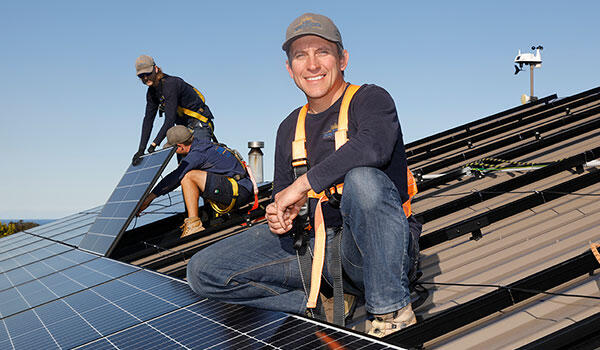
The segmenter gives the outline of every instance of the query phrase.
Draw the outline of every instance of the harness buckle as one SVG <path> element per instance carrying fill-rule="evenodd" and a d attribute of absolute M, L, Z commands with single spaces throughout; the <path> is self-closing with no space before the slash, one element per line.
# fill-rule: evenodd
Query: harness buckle
<path fill-rule="evenodd" d="M 337 186 L 334 186 L 324 191 L 325 194 L 328 199 L 329 205 L 336 209 L 339 209 L 340 207 L 341 202 L 342 194 L 338 192 L 338 190 Z"/>
<path fill-rule="evenodd" d="M 309 204 L 305 203 L 300 210 L 298 216 L 294 219 L 292 231 L 292 237 L 294 241 L 293 246 L 295 250 L 299 250 L 307 244 L 308 233 L 310 229 L 310 219 L 308 209 L 308 205 Z"/>
<path fill-rule="evenodd" d="M 308 164 L 306 163 L 302 165 L 294 165 L 292 166 L 294 174 L 294 178 L 296 179 L 303 175 L 307 173 L 308 169 Z"/>

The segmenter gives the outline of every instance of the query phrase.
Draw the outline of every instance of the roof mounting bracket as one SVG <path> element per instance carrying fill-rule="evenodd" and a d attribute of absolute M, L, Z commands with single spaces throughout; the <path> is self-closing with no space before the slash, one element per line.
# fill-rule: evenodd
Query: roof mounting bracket
<path fill-rule="evenodd" d="M 483 216 L 474 220 L 470 220 L 466 222 L 461 225 L 454 227 L 446 231 L 448 236 L 453 238 L 471 232 L 472 234 L 471 240 L 478 240 L 482 237 L 481 228 L 489 225 L 489 221 L 487 216 Z"/>
<path fill-rule="evenodd" d="M 472 232 L 471 233 L 470 241 L 471 240 L 477 241 L 482 238 L 482 234 L 481 229 L 477 229 Z"/>

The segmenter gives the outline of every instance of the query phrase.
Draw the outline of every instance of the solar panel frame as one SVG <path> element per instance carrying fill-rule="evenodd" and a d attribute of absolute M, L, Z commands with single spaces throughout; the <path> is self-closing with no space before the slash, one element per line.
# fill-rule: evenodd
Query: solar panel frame
<path fill-rule="evenodd" d="M 131 221 L 127 229 L 130 230 L 144 226 L 178 214 L 185 212 L 185 206 L 182 191 L 174 191 L 161 198 L 154 200 L 150 206 L 145 210 L 143 214 Z M 199 205 L 202 205 L 202 200 L 200 197 Z"/>
<path fill-rule="evenodd" d="M 150 191 L 162 173 L 175 152 L 175 148 L 171 147 L 143 156 L 140 164 L 136 166 L 130 165 L 124 174 L 89 230 L 79 243 L 79 248 L 106 256 L 110 256 L 120 238 L 130 225 L 135 214 L 141 205 L 143 199 Z"/>

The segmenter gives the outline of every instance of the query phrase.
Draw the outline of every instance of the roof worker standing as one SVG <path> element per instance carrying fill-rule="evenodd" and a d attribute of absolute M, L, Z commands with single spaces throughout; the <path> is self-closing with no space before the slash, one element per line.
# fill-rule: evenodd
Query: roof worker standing
<path fill-rule="evenodd" d="M 135 64 L 137 77 L 148 87 L 146 98 L 146 106 L 139 147 L 132 160 L 133 165 L 138 165 L 149 140 L 155 118 L 158 110 L 165 117 L 164 121 L 154 140 L 148 148 L 148 153 L 152 153 L 165 138 L 167 130 L 175 125 L 184 125 L 194 131 L 194 138 L 210 140 L 213 136 L 213 116 L 209 108 L 205 103 L 205 98 L 200 92 L 181 78 L 165 74 L 156 64 L 152 57 L 145 55 L 141 55 L 136 60 Z"/>
<path fill-rule="evenodd" d="M 375 317 L 370 332 L 372 336 L 383 337 L 417 322 L 411 307 L 408 278 L 414 257 L 413 243 L 409 229 L 410 203 L 407 162 L 399 123 L 394 101 L 384 89 L 375 85 L 352 86 L 345 81 L 344 72 L 348 65 L 349 55 L 343 47 L 340 31 L 330 19 L 322 15 L 307 13 L 294 20 L 288 28 L 283 48 L 287 55 L 286 69 L 297 86 L 306 96 L 308 104 L 295 110 L 280 124 L 277 134 L 273 188 L 274 200 L 266 209 L 267 226 L 261 225 L 219 242 L 197 253 L 188 264 L 187 277 L 191 288 L 202 296 L 255 307 L 301 314 L 312 308 L 313 284 L 320 284 L 320 273 L 311 281 L 310 294 L 303 285 L 302 270 L 295 253 L 294 219 L 298 217 L 304 204 L 308 201 L 312 229 L 308 235 L 308 247 L 315 253 L 311 272 L 320 271 L 317 262 L 323 244 L 325 261 L 322 275 L 332 286 L 332 249 L 338 226 L 343 228 L 340 240 L 341 262 L 344 273 L 344 291 L 364 299 L 366 310 Z M 319 237 L 326 226 L 326 237 Z M 341 198 L 335 194 L 342 192 Z"/>
<path fill-rule="evenodd" d="M 168 143 L 164 147 L 176 146 L 176 154 L 183 156 L 177 168 L 161 180 L 144 200 L 139 210 L 138 215 L 149 206 L 154 199 L 171 191 L 181 185 L 188 216 L 184 221 L 181 238 L 204 230 L 198 214 L 198 203 L 200 196 L 218 210 L 225 212 L 249 203 L 253 196 L 254 182 L 243 161 L 231 150 L 220 144 L 216 144 L 209 140 L 194 138 L 191 131 L 183 125 L 178 125 L 169 129 L 166 134 Z"/>

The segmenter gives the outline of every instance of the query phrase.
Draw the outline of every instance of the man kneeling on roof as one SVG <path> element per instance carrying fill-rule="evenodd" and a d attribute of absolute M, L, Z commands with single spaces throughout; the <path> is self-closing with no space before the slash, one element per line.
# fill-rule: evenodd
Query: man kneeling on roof
<path fill-rule="evenodd" d="M 412 236 L 407 217 L 411 216 L 410 195 L 415 193 L 408 168 L 399 121 L 393 99 L 383 88 L 368 84 L 360 86 L 348 84 L 343 77 L 349 58 L 336 25 L 326 16 L 307 13 L 294 20 L 287 30 L 283 47 L 287 55 L 287 69 L 298 88 L 305 93 L 308 104 L 295 110 L 280 124 L 277 134 L 273 188 L 274 201 L 265 208 L 268 225 L 255 226 L 241 233 L 218 242 L 195 254 L 188 265 L 187 278 L 191 288 L 201 296 L 260 308 L 313 316 L 319 312 L 319 292 L 322 276 L 326 284 L 333 286 L 335 300 L 336 282 L 343 278 L 343 291 L 364 301 L 366 310 L 375 317 L 369 332 L 372 336 L 382 337 L 416 323 L 416 319 L 411 307 L 409 282 L 418 250 L 416 246 L 419 232 Z M 305 204 L 309 204 L 308 214 L 310 221 L 301 221 Z M 301 260 L 312 254 L 314 258 L 307 268 Z M 336 261 L 343 269 L 335 272 Z M 342 313 L 345 317 L 344 304 L 340 302 Z"/>
<path fill-rule="evenodd" d="M 176 154 L 184 156 L 176 169 L 161 180 L 144 200 L 137 214 L 145 210 L 156 197 L 166 194 L 181 185 L 188 214 L 188 218 L 184 221 L 182 237 L 196 233 L 204 229 L 198 214 L 199 210 L 198 203 L 200 196 L 218 210 L 225 212 L 248 203 L 253 199 L 253 183 L 244 162 L 234 152 L 223 145 L 217 144 L 205 139 L 194 138 L 192 133 L 186 126 L 178 125 L 169 129 L 166 134 L 168 143 L 164 147 L 177 146 Z"/>

